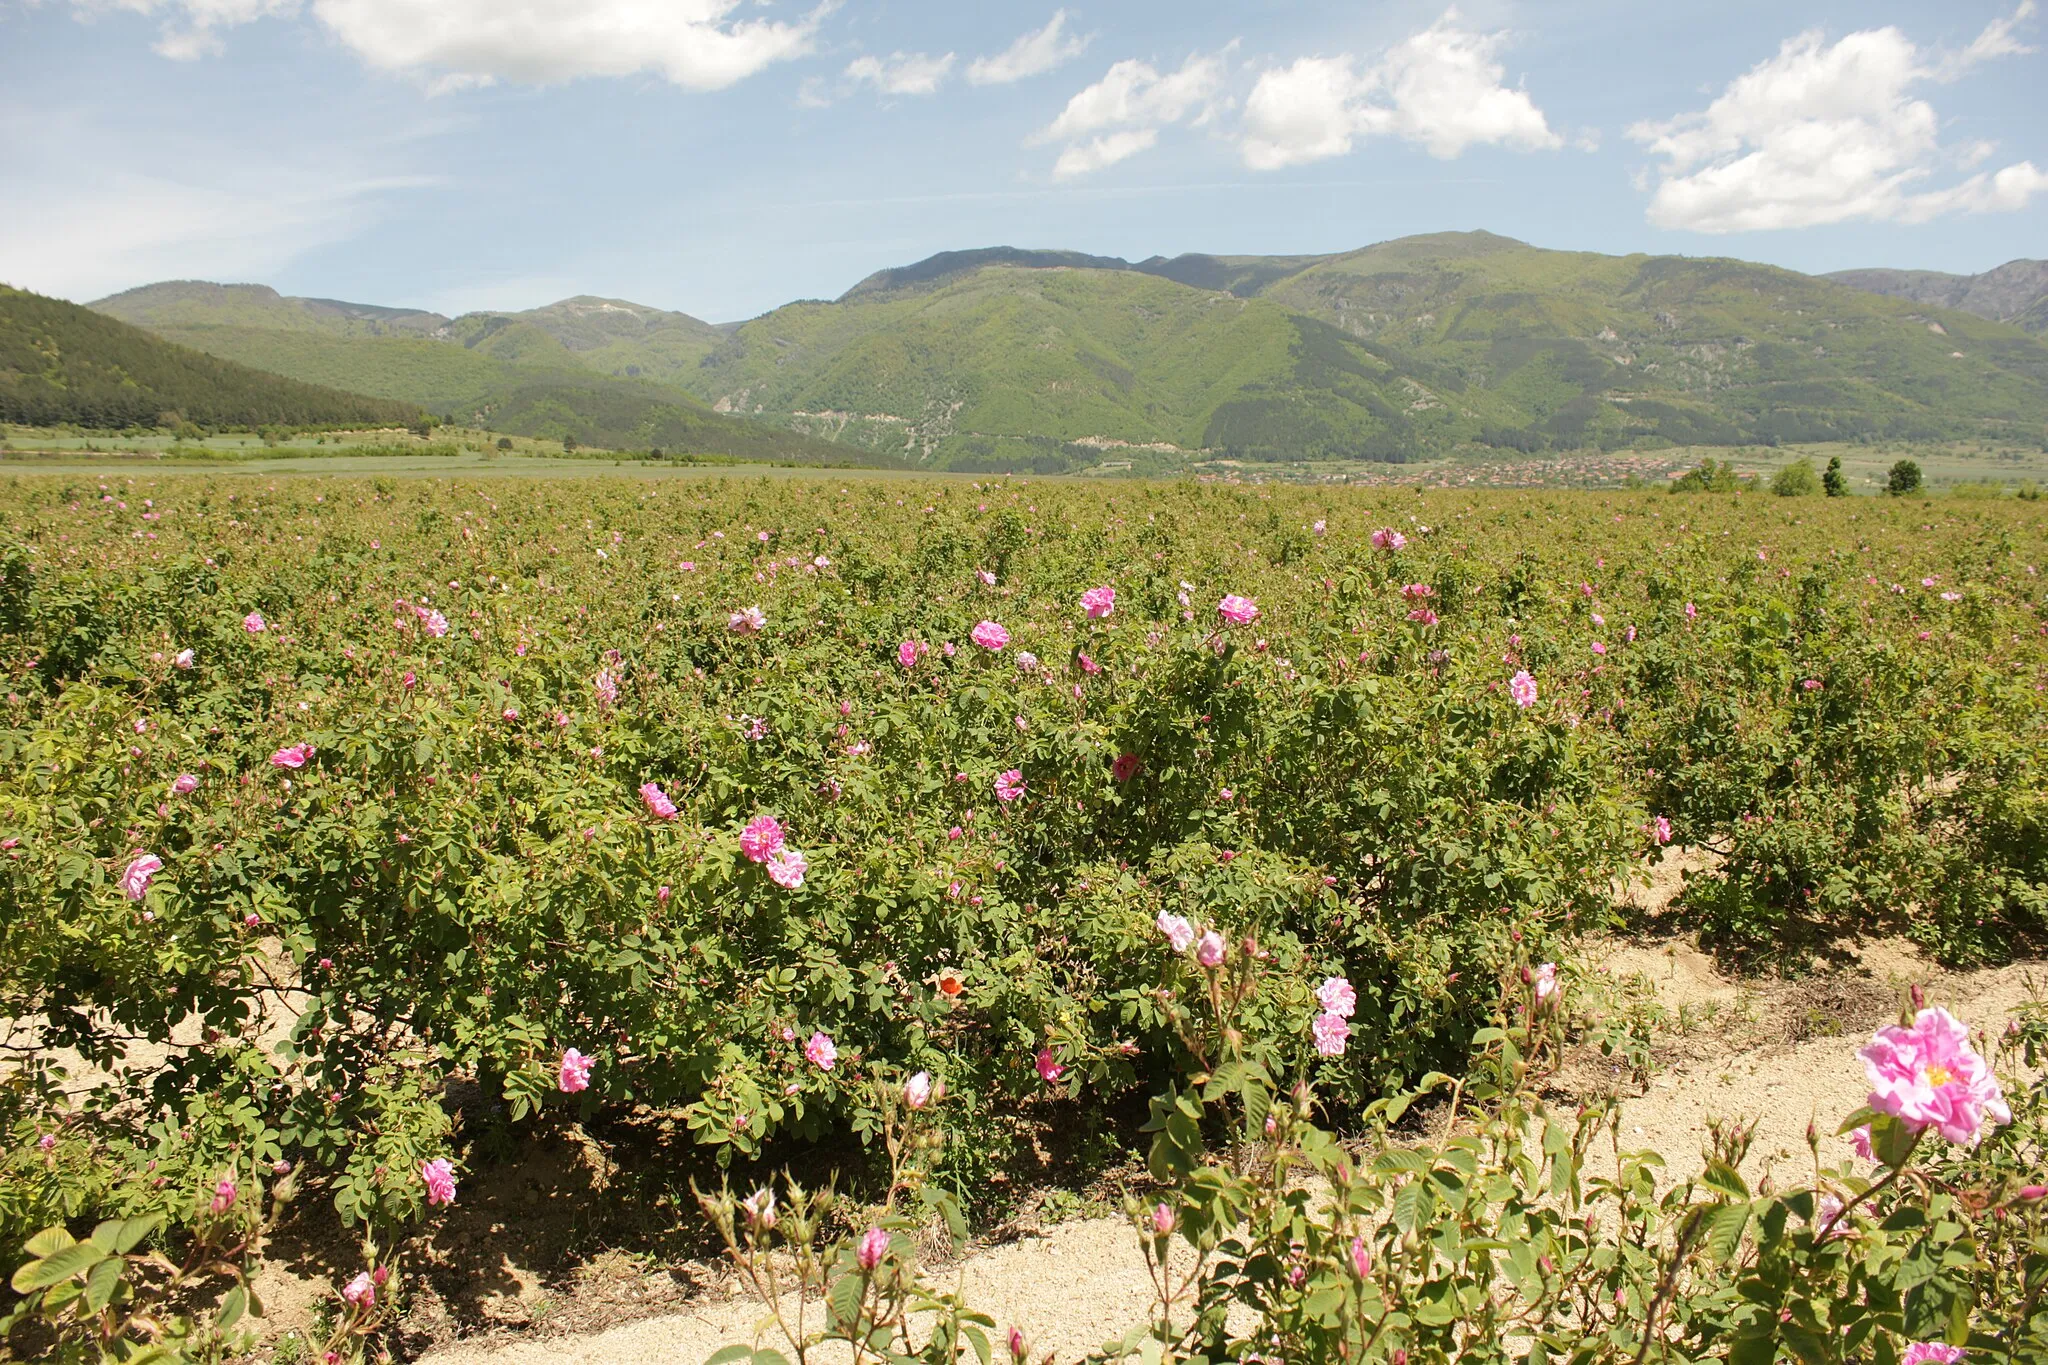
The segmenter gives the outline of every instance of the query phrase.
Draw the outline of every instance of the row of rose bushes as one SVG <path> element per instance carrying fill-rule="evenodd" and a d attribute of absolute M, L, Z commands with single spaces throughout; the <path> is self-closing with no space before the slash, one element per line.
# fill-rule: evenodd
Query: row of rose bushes
<path fill-rule="evenodd" d="M 1247 1004 L 1243 1028 L 1316 1074 L 1323 1098 L 1349 1113 L 1432 1070 L 1460 1072 L 1509 966 L 1611 918 L 1611 886 L 1672 837 L 1725 855 L 1685 902 L 1723 940 L 1803 952 L 1852 927 L 1904 927 L 1958 958 L 2006 956 L 2039 940 L 2042 921 L 2040 523 L 2019 507 L 1819 509 L 1796 520 L 1754 504 L 1534 495 L 1380 499 L 1304 492 L 885 483 L 267 485 L 196 477 L 141 485 L 17 480 L 1 508 L 0 661 L 11 677 L 0 764 L 0 1015 L 12 1019 L 0 1232 L 103 1212 L 176 1214 L 227 1171 L 317 1173 L 349 1219 L 403 1220 L 424 1208 L 428 1163 L 463 1161 L 441 1091 L 450 1076 L 479 1079 L 512 1115 L 670 1109 L 723 1155 L 749 1160 L 776 1138 L 873 1137 L 885 1120 L 865 1077 L 880 1062 L 946 1078 L 947 1180 L 978 1197 L 1024 1120 L 1062 1103 L 1100 1114 L 1185 1060 L 1171 1014 L 1188 983 L 1154 951 L 1163 924 L 1228 924 L 1280 983 Z M 1340 1057 L 1329 1051 L 1314 983 L 1340 976 L 1356 991 Z"/>

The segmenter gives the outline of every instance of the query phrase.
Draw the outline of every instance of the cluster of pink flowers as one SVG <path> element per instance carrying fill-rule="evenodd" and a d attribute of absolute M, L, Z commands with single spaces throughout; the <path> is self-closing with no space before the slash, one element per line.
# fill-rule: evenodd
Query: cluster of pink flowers
<path fill-rule="evenodd" d="M 1009 632 L 998 623 L 991 620 L 982 620 L 970 631 L 970 638 L 977 644 L 991 651 L 999 651 L 1007 645 L 1011 638 Z"/>
<path fill-rule="evenodd" d="M 581 1053 L 573 1047 L 565 1050 L 560 1059 L 558 1070 L 558 1089 L 563 1093 L 576 1093 L 586 1090 L 594 1063 L 594 1059 Z"/>
<path fill-rule="evenodd" d="M 1114 588 L 1107 586 L 1096 586 L 1081 594 L 1080 603 L 1090 619 L 1100 619 L 1111 615 L 1114 609 L 1116 594 Z"/>
<path fill-rule="evenodd" d="M 259 612 L 252 611 L 243 618 L 243 625 L 246 632 L 252 634 L 263 633 L 267 628 L 267 623 Z"/>
<path fill-rule="evenodd" d="M 1860 1052 L 1871 1087 L 1869 1107 L 1896 1118 L 1915 1132 L 1932 1126 L 1950 1142 L 1973 1142 L 1988 1121 L 2002 1124 L 2012 1121 L 1999 1084 L 1982 1057 L 1972 1048 L 1967 1028 L 1943 1008 L 1920 1009 L 1911 1025 L 1882 1028 Z"/>
<path fill-rule="evenodd" d="M 420 1175 L 427 1192 L 427 1202 L 430 1206 L 449 1205 L 455 1202 L 457 1188 L 449 1161 L 444 1158 L 437 1158 L 423 1163 L 420 1169 Z"/>
<path fill-rule="evenodd" d="M 679 813 L 677 807 L 658 784 L 651 781 L 641 785 L 639 793 L 650 812 L 657 818 L 665 821 L 676 819 Z"/>
<path fill-rule="evenodd" d="M 1221 599 L 1217 609 L 1220 616 L 1228 623 L 1242 625 L 1250 624 L 1259 617 L 1260 611 L 1255 602 L 1248 598 L 1235 594 L 1228 594 Z"/>
<path fill-rule="evenodd" d="M 1321 1010 L 1311 1023 L 1312 1036 L 1318 1053 L 1323 1056 L 1339 1056 L 1345 1053 L 1350 1032 L 1350 1020 L 1356 1009 L 1356 993 L 1346 977 L 1330 977 L 1323 982 L 1316 992 Z"/>

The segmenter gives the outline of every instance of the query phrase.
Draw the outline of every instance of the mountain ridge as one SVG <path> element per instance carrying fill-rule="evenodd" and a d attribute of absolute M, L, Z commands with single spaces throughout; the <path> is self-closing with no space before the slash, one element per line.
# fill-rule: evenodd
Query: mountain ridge
<path fill-rule="evenodd" d="M 2048 260 L 2020 258 L 1971 276 L 1939 272 L 1880 268 L 1832 272 L 1822 277 L 1861 289 L 1915 302 L 1938 305 L 2015 325 L 2032 334 L 2048 333 Z"/>

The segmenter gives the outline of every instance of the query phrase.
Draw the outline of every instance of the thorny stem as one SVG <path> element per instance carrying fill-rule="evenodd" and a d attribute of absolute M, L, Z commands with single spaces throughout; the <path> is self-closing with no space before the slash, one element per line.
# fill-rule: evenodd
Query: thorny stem
<path fill-rule="evenodd" d="M 1926 1130 L 1922 1129 L 1915 1132 L 1913 1142 L 1897 1166 L 1892 1167 L 1883 1178 L 1854 1198 L 1846 1202 L 1820 1230 L 1816 1240 L 1824 1242 L 1840 1222 L 1855 1208 L 1869 1200 L 1899 1179 Z"/>

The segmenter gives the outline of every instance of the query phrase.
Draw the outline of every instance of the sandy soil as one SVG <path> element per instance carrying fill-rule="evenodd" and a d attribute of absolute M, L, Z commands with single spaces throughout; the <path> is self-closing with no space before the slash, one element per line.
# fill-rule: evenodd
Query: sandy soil
<path fill-rule="evenodd" d="M 1692 944 L 1614 944 L 1592 953 L 1590 970 L 1618 983 L 1630 980 L 1666 1014 L 1658 1039 L 1658 1068 L 1643 1094 L 1624 1103 L 1623 1143 L 1662 1150 L 1675 1178 L 1696 1172 L 1709 1118 L 1754 1121 L 1758 1134 L 1747 1169 L 1752 1178 L 1775 1166 L 1792 1175 L 1809 1163 L 1804 1134 L 1809 1120 L 1818 1119 L 1828 1161 L 1848 1155 L 1846 1144 L 1831 1135 L 1841 1118 L 1862 1104 L 1866 1090 L 1855 1051 L 1873 1027 L 1895 1018 L 1913 982 L 1925 983 L 1930 1003 L 1944 1004 L 1976 1026 L 1996 1031 L 2014 1007 L 2048 989 L 2048 972 L 2039 964 L 1966 974 L 1943 974 L 1900 943 L 1867 944 L 1859 962 L 1839 972 L 1794 983 L 1743 983 L 1725 977 Z M 1038 1349 L 1071 1359 L 1120 1335 L 1147 1313 L 1153 1293 L 1135 1236 L 1120 1218 L 1091 1218 L 1055 1225 L 1006 1245 L 975 1249 L 945 1273 L 1002 1326 L 1021 1325 Z M 576 1314 L 581 1326 L 514 1336 L 502 1330 L 434 1349 L 421 1358 L 430 1365 L 626 1365 L 701 1361 L 722 1345 L 751 1340 L 766 1321 L 761 1302 L 735 1295 L 716 1267 L 691 1266 L 681 1285 L 670 1275 L 661 1292 L 679 1299 L 673 1310 L 608 1326 L 603 1312 Z M 1600 1084 L 1597 1059 L 1578 1058 L 1558 1079 L 1563 1086 Z M 645 1299 L 617 1303 L 609 1321 L 660 1310 Z M 1669 894 L 1673 868 L 1649 894 Z M 769 1327 L 761 1344 L 781 1344 Z"/>

